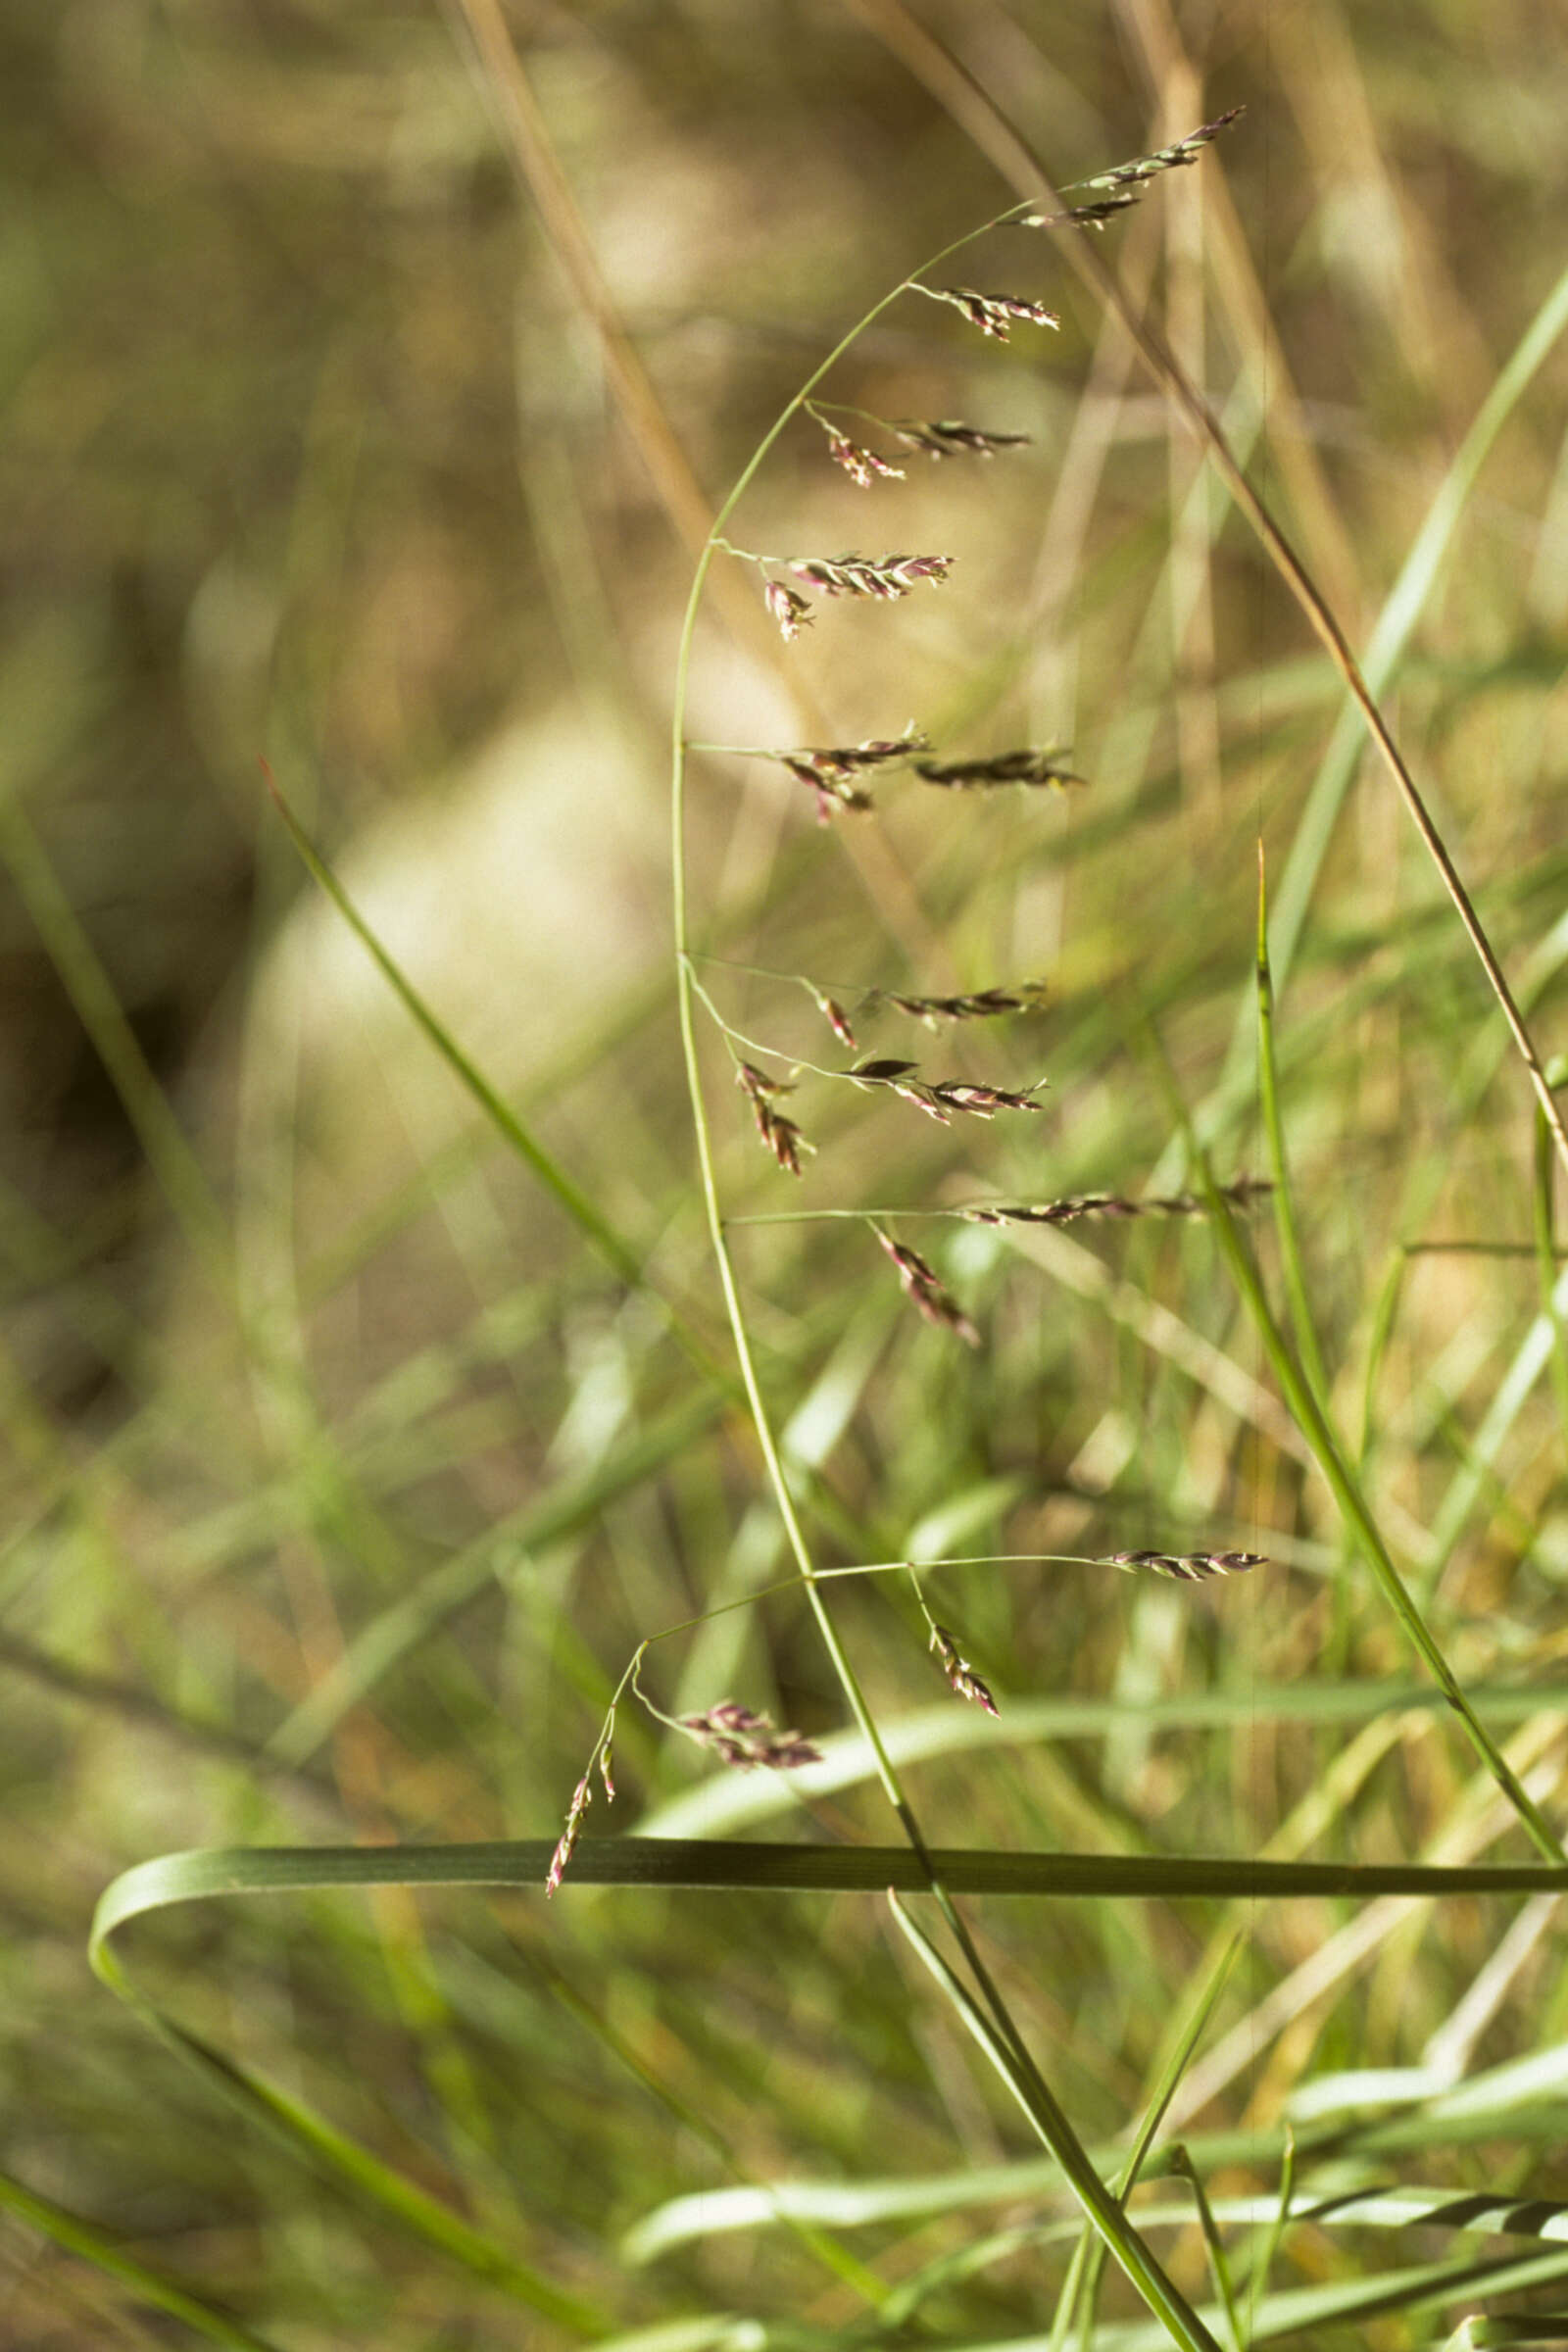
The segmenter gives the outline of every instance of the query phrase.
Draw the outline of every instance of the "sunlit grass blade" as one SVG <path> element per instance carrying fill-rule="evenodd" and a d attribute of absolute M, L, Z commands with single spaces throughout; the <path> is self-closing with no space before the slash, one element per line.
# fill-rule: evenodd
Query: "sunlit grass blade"
<path fill-rule="evenodd" d="M 133 2299 L 161 2312 L 228 2352 L 275 2352 L 274 2345 L 124 2252 L 115 2238 L 64 2207 L 33 2192 L 8 2175 L 0 2174 L 0 2209 L 41 2234 L 63 2253 L 85 2262 L 126 2290 Z"/>

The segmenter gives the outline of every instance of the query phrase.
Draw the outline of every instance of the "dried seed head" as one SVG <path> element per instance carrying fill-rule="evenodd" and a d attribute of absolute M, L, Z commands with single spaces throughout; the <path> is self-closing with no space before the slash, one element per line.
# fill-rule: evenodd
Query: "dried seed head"
<path fill-rule="evenodd" d="M 913 771 L 925 782 L 949 790 L 985 789 L 1010 785 L 1066 789 L 1086 782 L 1064 764 L 1066 752 L 1054 747 L 1041 749 L 1027 748 L 986 758 L 944 762 L 916 759 Z"/>
<path fill-rule="evenodd" d="M 1207 1213 L 1207 1200 L 1191 1195 L 1152 1197 L 1137 1200 L 1102 1193 L 1069 1197 L 1052 1202 L 1019 1204 L 988 1203 L 959 1211 L 967 1220 L 984 1224 L 1022 1223 L 1064 1225 L 1085 1217 L 1124 1220 L 1148 1215 L 1192 1216 Z M 1245 1177 L 1218 1189 L 1220 1199 L 1233 1206 L 1248 1210 L 1256 1199 L 1273 1191 L 1270 1181 Z"/>
<path fill-rule="evenodd" d="M 989 458 L 999 450 L 1029 444 L 1031 435 L 981 430 L 956 420 L 939 419 L 935 420 L 903 420 L 888 427 L 907 446 L 937 460 L 956 454 L 968 454 Z"/>
<path fill-rule="evenodd" d="M 980 294 L 969 287 L 920 288 L 936 299 L 950 304 L 985 334 L 1004 342 L 1009 341 L 1011 321 L 1020 320 L 1052 328 L 1059 327 L 1059 318 L 1041 304 L 1020 298 Z"/>
<path fill-rule="evenodd" d="M 764 600 L 771 615 L 777 621 L 786 642 L 793 642 L 799 635 L 802 627 L 812 624 L 814 617 L 808 601 L 780 581 L 766 579 L 764 586 Z"/>
<path fill-rule="evenodd" d="M 1267 1556 L 1242 1551 L 1200 1552 L 1185 1555 L 1169 1555 L 1149 1549 L 1105 1555 L 1104 1563 L 1129 1569 L 1142 1568 L 1175 1581 L 1192 1582 L 1245 1573 L 1260 1565 L 1268 1564 Z"/>
<path fill-rule="evenodd" d="M 848 472 L 858 485 L 869 487 L 875 477 L 905 479 L 904 469 L 890 464 L 875 453 L 855 443 L 838 430 L 828 428 L 828 454 L 832 461 Z"/>
<path fill-rule="evenodd" d="M 930 1647 L 938 1652 L 951 1687 L 957 1694 L 979 1705 L 992 1716 L 999 1716 L 1000 1712 L 989 1687 L 960 1653 L 951 1633 L 933 1620 Z"/>
<path fill-rule="evenodd" d="M 678 1719 L 681 1729 L 731 1766 L 747 1770 L 760 1766 L 782 1770 L 794 1769 L 821 1761 L 820 1752 L 796 1730 L 776 1731 L 768 1714 L 760 1714 L 730 1699 L 701 1712 Z"/>
<path fill-rule="evenodd" d="M 906 1296 L 926 1320 L 954 1331 L 967 1345 L 977 1348 L 981 1344 L 978 1330 L 924 1258 L 906 1246 L 897 1243 L 878 1228 L 873 1228 L 879 1243 L 893 1262 Z"/>

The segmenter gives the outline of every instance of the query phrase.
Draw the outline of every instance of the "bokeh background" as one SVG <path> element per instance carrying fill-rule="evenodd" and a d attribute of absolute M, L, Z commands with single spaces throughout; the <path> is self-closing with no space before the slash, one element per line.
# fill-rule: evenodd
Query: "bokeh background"
<path fill-rule="evenodd" d="M 1172 172 L 1098 247 L 1191 369 L 1356 643 L 1364 644 L 1457 451 L 1563 263 L 1568 47 L 1560 9 L 1443 0 L 422 7 L 349 0 L 71 0 L 0 21 L 0 1344 L 5 2173 L 280 2346 L 496 2347 L 580 2334 L 516 2280 L 491 2281 L 239 2123 L 93 1978 L 84 1956 L 95 1898 L 121 1868 L 187 1844 L 552 1837 L 635 1642 L 785 1572 L 745 1427 L 697 1381 L 648 1291 L 627 1291 L 509 1151 L 305 870 L 263 781 L 263 760 L 386 950 L 714 1347 L 722 1347 L 672 1011 L 666 801 L 672 670 L 692 538 L 802 378 L 884 291 L 1014 197 L 982 147 L 993 119 L 921 82 L 904 35 L 934 32 L 1061 184 L 1192 129 L 1224 107 L 1246 116 L 1193 172 Z M 1089 786 L 1068 796 L 879 790 L 876 817 L 814 824 L 809 799 L 775 763 L 706 753 L 693 763 L 691 848 L 707 984 L 733 1023 L 786 1055 L 840 1061 L 803 976 L 862 995 L 1047 984 L 1043 1008 L 942 1040 L 869 1012 L 861 1045 L 1014 1087 L 1050 1081 L 1041 1118 L 939 1130 L 906 1104 L 804 1076 L 791 1107 L 818 1149 L 799 1195 L 752 1138 L 715 1035 L 709 1089 L 735 1213 L 1179 1189 L 1188 1177 L 1150 1040 L 1159 1038 L 1226 1177 L 1262 1166 L 1246 1022 L 1259 839 L 1283 869 L 1341 691 L 1127 339 L 1045 239 L 1002 230 L 960 264 L 961 282 L 1050 302 L 1062 316 L 1001 346 L 910 297 L 887 312 L 824 388 L 883 417 L 961 416 L 1031 445 L 858 490 L 799 419 L 731 526 L 764 554 L 945 551 L 948 585 L 892 608 L 826 605 L 787 648 L 761 616 L 757 575 L 722 564 L 698 642 L 690 732 L 762 749 L 895 734 L 913 718 L 953 753 L 1069 743 Z M 1345 1730 L 1285 1720 L 1268 1694 L 1413 1676 L 1362 1581 L 1207 1237 L 1190 1224 L 1073 1229 L 1058 1236 L 910 1222 L 980 1321 L 972 1357 L 903 1302 L 865 1226 L 759 1227 L 736 1239 L 771 1396 L 838 1559 L 1247 1544 L 1276 1565 L 1197 1597 L 1100 1570 L 979 1572 L 942 1587 L 1001 1697 L 1104 1699 L 1110 1728 L 998 1740 L 975 1719 L 914 1781 L 928 1831 L 956 1842 L 1254 1852 L 1305 1802 L 1301 1846 L 1348 1860 L 1503 1836 L 1430 1712 Z M 853 2282 L 787 2230 L 688 2242 L 633 2265 L 620 2233 L 682 2191 L 783 2175 L 844 2178 L 988 2166 L 1020 2151 L 956 2022 L 931 2006 L 875 1904 L 736 1897 L 316 1898 L 185 1913 L 137 1933 L 134 1964 L 182 2016 L 581 2301 L 595 2327 L 650 2325 L 712 2310 L 847 2328 Z M 1314 1307 L 1341 1419 L 1453 1654 L 1483 1684 L 1559 1672 L 1566 1499 L 1549 1376 L 1503 1410 L 1539 1304 L 1530 1102 L 1457 929 L 1380 773 L 1353 782 L 1280 1004 L 1292 1156 Z M 1553 350 L 1509 410 L 1387 699 L 1545 1048 L 1560 1045 L 1568 359 Z M 1270 1992 L 1346 1926 L 1327 1904 L 1253 1914 L 1229 2030 L 1257 2023 L 1201 2114 L 1212 2130 L 1276 2127 L 1314 2071 L 1412 2063 L 1503 1940 L 1513 1913 L 1475 1901 L 1396 1923 L 1344 1968 L 1266 2012 Z M 1015 1908 L 986 1914 L 1009 1995 L 1052 2055 L 1068 2107 L 1108 2140 L 1137 2103 L 1219 1911 Z M 54 2221 L 0 2222 L 6 2341 L 41 2351 L 191 2340 Z M 714 1620 L 650 1668 L 666 1708 L 735 1694 L 820 1738 L 843 1721 L 809 1620 L 791 1597 Z M 934 2337 L 990 2341 L 1048 2325 L 1060 2251 L 995 2250 L 971 2278 L 961 2209 L 856 2239 L 888 2279 L 953 2257 L 916 2323 Z M 879 1711 L 923 1722 L 947 1700 L 906 1592 L 858 1591 L 842 1620 Z M 1463 2061 L 1528 2055 L 1567 2031 L 1548 1916 L 1510 1948 Z M 660 1726 L 623 1718 L 616 1748 L 633 1827 L 719 1769 Z M 415 1636 L 355 1695 L 327 1680 L 412 1595 Z M 813 1809 L 829 1835 L 888 1838 L 875 1788 L 856 1781 Z M 1507 2143 L 1533 2193 L 1568 2195 L 1559 2156 Z M 1337 2277 L 1361 2259 L 1304 2236 L 1291 2278 Z M 1553 1727 L 1518 1708 L 1549 1794 L 1563 1768 Z M 1462 2186 L 1481 2157 L 1437 2138 L 1427 2173 Z M 1204 1731 L 1157 1710 L 1206 1692 L 1232 1714 Z"/>

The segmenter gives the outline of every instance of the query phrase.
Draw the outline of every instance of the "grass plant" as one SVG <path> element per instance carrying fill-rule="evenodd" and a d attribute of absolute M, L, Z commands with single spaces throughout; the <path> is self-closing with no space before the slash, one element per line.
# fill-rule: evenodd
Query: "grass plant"
<path fill-rule="evenodd" d="M 1462 59 L 1439 11 L 1177 19 L 1168 7 L 612 11 L 526 25 L 490 0 L 388 19 L 298 1 L 244 25 L 171 4 L 21 32 L 96 190 L 43 164 L 12 240 L 14 483 L 59 575 L 1 649 L 0 845 L 23 1018 L 4 1069 L 24 1111 L 0 1186 L 7 1453 L 0 1662 L 11 1691 L 6 2341 L 442 2350 L 592 2342 L 635 2352 L 1568 2342 L 1562 1968 L 1568 1276 L 1560 1244 L 1562 920 L 1562 260 L 1519 225 L 1551 151 L 1522 14 Z M 1437 127 L 1398 44 L 1462 107 Z M 243 446 L 250 504 L 219 527 Z"/>

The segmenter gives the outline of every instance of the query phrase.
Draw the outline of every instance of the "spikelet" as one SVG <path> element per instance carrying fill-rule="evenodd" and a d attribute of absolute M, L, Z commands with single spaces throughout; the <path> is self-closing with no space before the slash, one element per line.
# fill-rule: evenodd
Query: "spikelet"
<path fill-rule="evenodd" d="M 1064 764 L 1066 753 L 1056 747 L 1021 749 L 990 757 L 945 762 L 918 759 L 913 762 L 914 772 L 926 783 L 950 790 L 991 789 L 1010 785 L 1063 789 L 1084 785 L 1085 780 Z"/>
<path fill-rule="evenodd" d="M 1038 302 L 1005 295 L 986 295 L 965 287 L 928 287 L 921 285 L 913 289 L 954 307 L 985 335 L 1003 342 L 1009 341 L 1011 323 L 1018 320 L 1052 328 L 1059 328 L 1059 317 Z"/>
<path fill-rule="evenodd" d="M 1267 1556 L 1243 1551 L 1200 1552 L 1184 1555 L 1171 1555 L 1152 1550 L 1137 1550 L 1104 1555 L 1102 1564 L 1114 1565 L 1128 1570 L 1143 1569 L 1174 1581 L 1195 1582 L 1246 1573 L 1260 1565 L 1268 1564 Z"/>
<path fill-rule="evenodd" d="M 801 1173 L 800 1152 L 811 1150 L 797 1124 L 774 1107 L 774 1097 L 793 1091 L 791 1083 L 769 1077 L 744 1059 L 737 1066 L 736 1077 L 751 1105 L 759 1134 L 782 1169 L 798 1177 Z"/>
<path fill-rule="evenodd" d="M 1107 195 L 1052 215 L 1030 213 L 1015 217 L 1015 225 L 1027 227 L 1054 227 L 1068 224 L 1103 228 L 1107 220 L 1140 201 L 1148 182 L 1166 172 L 1196 164 L 1202 150 L 1247 111 L 1238 105 L 1168 146 L 1071 184 L 1064 194 L 1078 188 L 1109 191 Z"/>
<path fill-rule="evenodd" d="M 1037 1087 L 1022 1091 L 1005 1090 L 961 1080 L 924 1081 L 918 1077 L 915 1062 L 880 1056 L 858 1064 L 842 1074 L 865 1090 L 883 1086 L 915 1105 L 939 1123 L 949 1124 L 955 1112 L 990 1118 L 999 1110 L 1040 1111 L 1044 1106 L 1033 1099 Z"/>
<path fill-rule="evenodd" d="M 679 1728 L 700 1744 L 717 1754 L 727 1765 L 746 1771 L 761 1765 L 776 1770 L 795 1769 L 821 1761 L 820 1751 L 794 1729 L 778 1732 L 767 1714 L 760 1714 L 732 1700 L 725 1700 L 704 1711 L 676 1719 Z"/>
<path fill-rule="evenodd" d="M 876 1238 L 895 1265 L 902 1286 L 919 1313 L 930 1323 L 953 1330 L 966 1345 L 978 1348 L 981 1343 L 979 1331 L 924 1258 L 911 1249 L 898 1243 L 874 1226 Z"/>
<path fill-rule="evenodd" d="M 949 556 L 914 556 L 889 555 L 876 559 L 852 554 L 839 557 L 791 560 L 789 569 L 827 596 L 848 596 L 895 601 L 906 595 L 921 580 L 944 581 L 956 558 Z"/>
<path fill-rule="evenodd" d="M 951 1688 L 959 1695 L 977 1704 L 995 1718 L 1000 1712 L 989 1687 L 960 1653 L 950 1630 L 931 1619 L 931 1648 L 938 1651 Z"/>
<path fill-rule="evenodd" d="M 927 420 L 899 420 L 886 428 L 908 447 L 937 460 L 965 453 L 988 459 L 1000 450 L 1026 445 L 1032 440 L 1029 434 L 997 432 L 973 427 L 956 419 L 935 419 Z"/>

